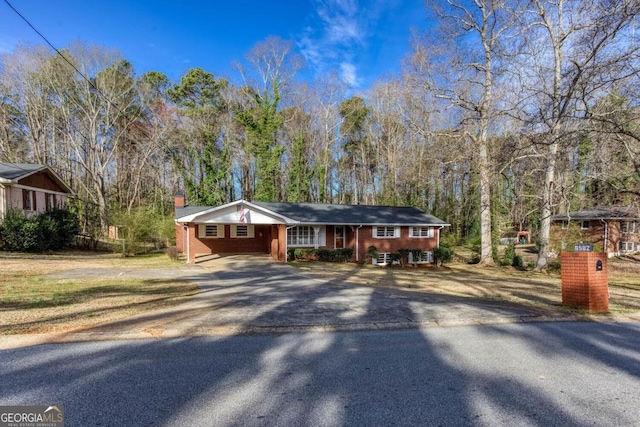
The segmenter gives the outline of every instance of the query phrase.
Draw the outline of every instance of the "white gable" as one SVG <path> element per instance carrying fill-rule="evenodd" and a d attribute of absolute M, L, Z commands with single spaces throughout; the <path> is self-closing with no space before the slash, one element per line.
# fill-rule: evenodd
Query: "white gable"
<path fill-rule="evenodd" d="M 277 214 L 267 209 L 254 205 L 251 202 L 237 201 L 229 204 L 207 210 L 178 219 L 182 222 L 187 222 L 217 224 L 287 224 L 295 221 Z M 241 218 L 242 210 L 244 215 L 244 222 Z"/>
<path fill-rule="evenodd" d="M 194 222 L 203 223 L 220 223 L 239 224 L 243 222 L 240 219 L 240 208 L 239 204 L 234 206 L 228 206 L 214 212 L 206 213 L 194 219 Z M 285 222 L 273 215 L 269 215 L 263 212 L 252 209 L 248 206 L 244 206 L 245 224 L 280 224 Z"/>

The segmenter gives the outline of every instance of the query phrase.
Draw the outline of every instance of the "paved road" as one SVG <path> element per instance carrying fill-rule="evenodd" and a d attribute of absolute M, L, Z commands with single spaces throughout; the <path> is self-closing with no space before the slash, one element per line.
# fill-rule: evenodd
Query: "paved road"
<path fill-rule="evenodd" d="M 375 329 L 400 329 L 433 326 L 506 323 L 560 319 L 576 319 L 575 315 L 510 303 L 403 290 L 391 287 L 375 287 L 352 284 L 300 271 L 284 264 L 270 261 L 267 257 L 249 256 L 237 256 L 206 262 L 206 268 L 199 267 L 183 268 L 180 273 L 184 279 L 196 282 L 202 288 L 199 294 L 192 302 L 167 310 L 154 312 L 95 328 L 90 331 L 62 336 L 60 340 L 161 337 L 207 336 L 224 334 L 370 330 Z M 61 274 L 77 277 L 84 275 L 95 277 L 100 271 L 78 270 Z M 139 272 L 110 270 L 108 274 L 123 277 L 134 277 Z M 164 275 L 164 270 L 156 270 L 155 274 Z"/>
<path fill-rule="evenodd" d="M 0 351 L 0 405 L 64 405 L 68 426 L 391 426 L 417 425 L 442 426 L 638 426 L 640 422 L 640 323 L 545 322 L 386 331 L 348 332 L 122 341 L 52 344 Z"/>

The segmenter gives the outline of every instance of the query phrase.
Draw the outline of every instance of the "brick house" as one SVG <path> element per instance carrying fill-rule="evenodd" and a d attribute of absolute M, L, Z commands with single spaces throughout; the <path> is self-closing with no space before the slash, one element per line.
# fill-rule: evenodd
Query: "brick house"
<path fill-rule="evenodd" d="M 375 246 L 379 252 L 379 257 L 371 261 L 375 264 L 385 265 L 391 262 L 390 254 L 402 248 L 424 250 L 419 263 L 433 262 L 432 250 L 439 245 L 440 230 L 449 224 L 419 209 L 410 207 L 388 207 L 378 206 L 264 202 L 239 200 L 216 207 L 206 206 L 186 206 L 184 196 L 180 195 L 175 197 L 176 231 L 176 244 L 179 250 L 187 255 L 187 263 L 196 263 L 196 256 L 212 254 L 239 253 L 269 253 L 273 259 L 286 262 L 288 248 L 325 248 L 329 249 L 352 248 L 355 262 L 363 263 L 369 246 Z"/>
<path fill-rule="evenodd" d="M 49 166 L 38 164 L 0 163 L 0 219 L 10 209 L 20 209 L 28 216 L 45 211 L 50 208 L 65 206 L 68 198 L 74 192 Z"/>
<path fill-rule="evenodd" d="M 571 212 L 552 217 L 551 239 L 559 251 L 563 251 L 577 243 L 592 243 L 595 251 L 606 252 L 609 257 L 640 252 L 640 209 L 628 207 L 614 206 L 612 207 L 600 207 Z"/>

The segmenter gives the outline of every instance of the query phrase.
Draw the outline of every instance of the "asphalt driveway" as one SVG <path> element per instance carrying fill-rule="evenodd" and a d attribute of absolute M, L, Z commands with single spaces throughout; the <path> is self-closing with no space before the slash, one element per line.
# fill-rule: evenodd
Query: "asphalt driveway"
<path fill-rule="evenodd" d="M 393 288 L 358 285 L 305 272 L 262 256 L 232 256 L 207 261 L 193 267 L 180 268 L 181 279 L 197 282 L 202 291 L 190 302 L 173 308 L 144 314 L 121 321 L 102 325 L 63 338 L 63 340 L 104 338 L 201 336 L 252 333 L 279 333 L 301 331 L 329 331 L 395 329 L 438 326 L 524 322 L 571 318 L 571 314 L 542 311 L 533 307 L 504 302 L 426 293 Z M 109 273 L 128 276 L 139 274 L 134 271 L 116 272 Z M 175 278 L 176 272 L 155 271 L 158 275 L 170 274 Z M 68 273 L 78 275 L 93 273 L 77 271 Z"/>

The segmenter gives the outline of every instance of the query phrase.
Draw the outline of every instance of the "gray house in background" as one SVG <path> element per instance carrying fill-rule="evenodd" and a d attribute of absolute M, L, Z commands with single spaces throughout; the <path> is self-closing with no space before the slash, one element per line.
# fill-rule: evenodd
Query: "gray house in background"
<path fill-rule="evenodd" d="M 65 206 L 69 196 L 73 195 L 73 191 L 49 166 L 38 164 L 8 163 L 0 162 L 0 218 L 2 218 L 9 209 L 20 209 L 27 215 L 43 212 L 50 208 Z"/>

